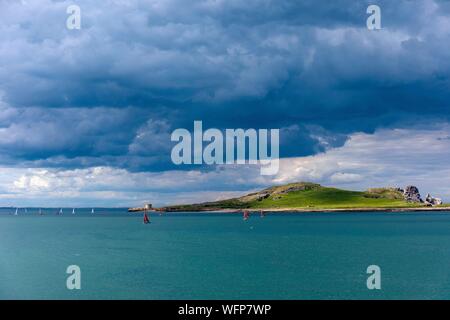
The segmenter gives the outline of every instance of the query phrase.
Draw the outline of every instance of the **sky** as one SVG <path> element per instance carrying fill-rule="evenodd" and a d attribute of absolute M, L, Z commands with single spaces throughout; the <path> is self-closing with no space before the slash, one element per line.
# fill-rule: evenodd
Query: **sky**
<path fill-rule="evenodd" d="M 106 0 L 102 1 L 80 0 L 0 0 L 0 206 L 134 206 L 148 202 L 161 205 L 221 199 L 240 195 L 272 185 L 298 181 L 310 181 L 351 190 L 364 190 L 370 187 L 416 185 L 424 195 L 429 192 L 450 202 L 450 46 L 450 2 L 436 0 L 358 1 L 268 0 Z M 175 165 L 170 158 L 173 145 L 169 135 L 179 127 L 192 131 L 194 120 L 202 120 L 204 128 L 280 129 L 280 172 L 274 176 L 261 176 L 257 165 Z M 382 30 L 367 30 L 367 6 L 374 3 L 381 8 Z M 81 30 L 71 30 L 66 27 L 67 7 L 74 4 L 81 8 Z"/>

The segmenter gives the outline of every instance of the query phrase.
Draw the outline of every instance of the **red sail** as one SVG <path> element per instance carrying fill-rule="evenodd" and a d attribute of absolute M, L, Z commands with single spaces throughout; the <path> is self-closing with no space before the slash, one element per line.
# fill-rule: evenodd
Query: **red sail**
<path fill-rule="evenodd" d="M 146 212 L 144 215 L 144 219 L 143 223 L 145 224 L 149 224 L 150 222 L 149 218 Z"/>

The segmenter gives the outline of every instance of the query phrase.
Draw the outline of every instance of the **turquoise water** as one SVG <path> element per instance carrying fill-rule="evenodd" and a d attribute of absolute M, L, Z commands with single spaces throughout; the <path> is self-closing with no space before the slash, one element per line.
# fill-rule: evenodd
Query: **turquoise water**
<path fill-rule="evenodd" d="M 141 216 L 131 215 L 120 209 L 97 209 L 93 216 L 89 210 L 79 210 L 77 215 L 72 216 L 68 208 L 62 216 L 55 216 L 56 209 L 47 209 L 42 217 L 31 209 L 16 216 L 10 216 L 12 209 L 1 209 L 0 214 L 0 299 L 377 299 L 386 298 L 409 299 L 421 298 L 428 299 L 450 299 L 450 213 L 409 213 L 285 214 L 269 215 L 263 219 L 254 215 L 245 223 L 239 215 L 215 214 L 177 214 L 162 216 L 151 215 L 152 225 L 143 225 Z M 366 267 L 373 264 L 381 267 L 382 291 L 369 291 L 366 286 Z M 77 264 L 81 269 L 81 290 L 67 290 L 66 285 L 66 267 Z"/>

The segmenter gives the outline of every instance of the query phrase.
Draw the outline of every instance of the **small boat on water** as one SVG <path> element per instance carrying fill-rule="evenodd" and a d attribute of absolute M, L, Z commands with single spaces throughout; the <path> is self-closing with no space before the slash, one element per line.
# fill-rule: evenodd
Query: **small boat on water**
<path fill-rule="evenodd" d="M 58 213 L 58 215 L 63 215 L 63 210 L 61 207 Z"/>
<path fill-rule="evenodd" d="M 74 216 L 75 214 L 75 208 L 73 208 L 72 213 Z"/>
<path fill-rule="evenodd" d="M 40 207 L 39 211 L 39 215 L 43 215 L 42 210 Z"/>
<path fill-rule="evenodd" d="M 150 222 L 150 220 L 146 212 L 145 211 L 143 218 L 143 223 L 145 224 L 149 224 Z"/>
<path fill-rule="evenodd" d="M 91 213 L 92 214 L 96 213 L 95 212 L 94 208 L 92 208 Z"/>
<path fill-rule="evenodd" d="M 243 215 L 243 219 L 244 221 L 248 220 L 250 216 L 250 212 L 248 210 L 244 210 Z"/>
<path fill-rule="evenodd" d="M 18 208 L 16 208 L 14 215 L 17 216 L 18 216 Z"/>

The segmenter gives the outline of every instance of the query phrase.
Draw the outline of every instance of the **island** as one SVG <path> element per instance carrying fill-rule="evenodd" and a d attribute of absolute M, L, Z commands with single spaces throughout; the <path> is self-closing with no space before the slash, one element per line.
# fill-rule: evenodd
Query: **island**
<path fill-rule="evenodd" d="M 330 187 L 326 187 L 316 183 L 306 182 L 299 182 L 279 186 L 275 186 L 239 197 L 224 200 L 192 204 L 176 205 L 159 208 L 154 210 L 169 212 L 208 212 L 212 211 L 231 212 L 238 212 L 242 210 L 272 212 L 345 212 L 368 212 L 381 211 L 386 212 L 409 211 L 450 211 L 450 204 L 443 204 L 442 200 L 434 197 L 429 194 L 423 200 L 420 194 L 418 188 L 414 186 L 408 186 L 404 189 L 396 187 L 372 188 L 365 191 L 351 191 Z"/>

